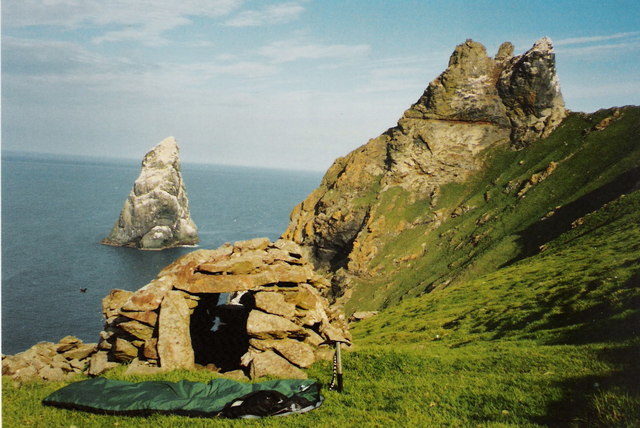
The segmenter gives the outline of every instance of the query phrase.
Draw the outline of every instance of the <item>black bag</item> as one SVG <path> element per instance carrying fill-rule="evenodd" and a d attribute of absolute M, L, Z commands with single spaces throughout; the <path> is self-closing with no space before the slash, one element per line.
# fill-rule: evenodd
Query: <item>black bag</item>
<path fill-rule="evenodd" d="M 302 413 L 313 409 L 317 407 L 314 403 L 302 397 L 294 395 L 290 398 L 280 392 L 273 390 L 262 390 L 253 392 L 232 401 L 227 404 L 218 416 L 226 418 L 258 418 L 267 416 L 286 415 L 292 413 Z"/>

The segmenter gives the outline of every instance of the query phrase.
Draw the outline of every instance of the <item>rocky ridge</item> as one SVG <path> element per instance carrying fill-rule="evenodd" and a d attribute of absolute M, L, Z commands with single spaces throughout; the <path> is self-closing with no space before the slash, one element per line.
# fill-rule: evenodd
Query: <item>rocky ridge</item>
<path fill-rule="evenodd" d="M 401 203 L 397 196 L 403 192 L 408 195 L 405 204 L 430 196 L 433 209 L 422 214 L 422 222 L 432 224 L 434 229 L 451 214 L 436 210 L 442 184 L 462 181 L 484 165 L 482 155 L 488 148 L 500 145 L 510 145 L 515 149 L 521 148 L 548 134 L 560 124 L 566 113 L 555 70 L 555 58 L 551 41 L 542 37 L 523 55 L 513 56 L 513 46 L 508 42 L 502 43 L 494 59 L 488 56 L 482 44 L 469 40 L 456 47 L 444 72 L 430 83 L 421 98 L 406 111 L 396 126 L 342 158 L 337 159 L 324 176 L 320 186 L 292 211 L 290 224 L 282 237 L 294 241 L 306 248 L 315 266 L 333 274 L 333 286 L 329 294 L 334 299 L 344 294 L 351 275 L 369 275 L 368 263 L 380 249 L 383 234 L 398 233 L 412 225 L 401 222 L 392 223 L 381 201 Z"/>
<path fill-rule="evenodd" d="M 101 243 L 108 245 L 134 247 L 142 249 L 154 250 L 184 245 L 193 245 L 198 242 L 197 229 L 190 216 L 188 200 L 180 168 L 179 149 L 176 141 L 172 136 L 162 141 L 146 154 L 142 162 L 141 172 L 125 202 L 118 220 L 109 235 Z"/>

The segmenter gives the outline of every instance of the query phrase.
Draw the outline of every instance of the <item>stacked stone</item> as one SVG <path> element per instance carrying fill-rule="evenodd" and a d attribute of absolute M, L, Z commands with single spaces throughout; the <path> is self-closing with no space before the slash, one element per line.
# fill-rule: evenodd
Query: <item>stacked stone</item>
<path fill-rule="evenodd" d="M 19 382 L 39 379 L 56 381 L 63 380 L 72 374 L 83 372 L 89 365 L 90 359 L 97 349 L 95 343 L 87 344 L 72 336 L 67 336 L 55 344 L 51 342 L 41 342 L 20 353 L 2 357 L 2 375 L 6 375 Z"/>
<path fill-rule="evenodd" d="M 350 340 L 344 316 L 332 310 L 320 292 L 329 287 L 328 281 L 315 272 L 298 245 L 291 241 L 281 240 L 272 243 L 266 238 L 257 238 L 252 240 L 227 244 L 215 250 L 198 250 L 184 256 L 161 271 L 153 281 L 135 292 L 114 289 L 103 301 L 103 313 L 106 319 L 105 329 L 101 333 L 97 361 L 129 362 L 135 359 L 165 369 L 195 367 L 195 358 L 191 340 L 190 319 L 200 300 L 208 294 L 230 293 L 232 299 L 248 293 L 252 303 L 246 325 L 249 342 L 248 352 L 242 357 L 239 368 L 253 378 L 269 375 L 279 377 L 306 377 L 302 370 L 328 354 L 328 349 L 319 345 L 326 340 Z"/>

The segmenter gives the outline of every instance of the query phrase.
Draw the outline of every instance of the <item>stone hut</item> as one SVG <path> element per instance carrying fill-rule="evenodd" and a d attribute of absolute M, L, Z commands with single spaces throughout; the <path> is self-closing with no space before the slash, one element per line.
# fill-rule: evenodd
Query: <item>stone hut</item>
<path fill-rule="evenodd" d="M 227 244 L 215 250 L 197 250 L 180 258 L 160 272 L 154 280 L 137 291 L 113 290 L 103 301 L 103 313 L 106 319 L 105 328 L 100 334 L 99 350 L 92 358 L 92 372 L 97 373 L 108 362 L 129 362 L 137 359 L 137 363 L 164 368 L 192 368 L 197 364 L 219 372 L 241 371 L 252 378 L 268 375 L 279 377 L 307 377 L 301 369 L 308 367 L 317 360 L 330 357 L 330 348 L 319 344 L 329 339 L 350 340 L 344 316 L 333 310 L 321 293 L 329 288 L 329 282 L 313 270 L 299 246 L 292 241 L 280 240 L 272 243 L 268 238 L 257 238 L 252 240 Z"/>

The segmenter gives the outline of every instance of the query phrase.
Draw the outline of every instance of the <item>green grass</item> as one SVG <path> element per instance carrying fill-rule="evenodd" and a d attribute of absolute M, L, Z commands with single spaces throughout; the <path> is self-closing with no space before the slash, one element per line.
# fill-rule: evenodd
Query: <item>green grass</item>
<path fill-rule="evenodd" d="M 326 401 L 319 409 L 303 415 L 243 422 L 158 415 L 145 418 L 109 416 L 43 407 L 39 401 L 65 383 L 29 383 L 18 387 L 3 377 L 3 422 L 7 427 L 268 426 L 315 427 L 360 426 L 640 426 L 640 190 L 621 192 L 636 176 L 623 175 L 639 165 L 640 151 L 637 138 L 640 109 L 626 109 L 624 117 L 602 132 L 583 136 L 582 131 L 605 116 L 605 111 L 590 117 L 573 114 L 554 135 L 524 151 L 496 150 L 487 154 L 487 168 L 464 185 L 447 185 L 436 209 L 450 210 L 461 204 L 477 207 L 433 230 L 422 224 L 398 234 L 389 233 L 384 249 L 373 262 L 381 276 L 360 282 L 351 307 L 385 307 L 379 315 L 353 326 L 354 348 L 344 355 L 346 393 L 323 391 Z M 395 191 L 376 200 L 406 208 L 389 215 L 390 224 L 412 220 L 430 206 L 427 199 L 404 205 L 406 193 Z M 179 371 L 148 377 L 126 377 L 121 367 L 106 376 L 132 381 L 149 379 L 207 381 L 214 376 L 208 371 Z M 564 160 L 553 175 L 519 199 L 516 195 L 524 181 L 553 161 Z M 330 363 L 321 362 L 308 369 L 308 374 L 326 385 L 330 379 Z M 418 258 L 399 265 L 392 260 L 420 250 L 425 242 L 427 250 Z M 468 237 L 483 233 L 486 237 L 473 245 Z M 511 192 L 503 191 L 510 181 L 518 184 Z M 560 205 L 549 219 L 540 218 Z"/>
<path fill-rule="evenodd" d="M 612 111 L 601 111 L 591 115 L 571 114 L 551 136 L 517 152 L 503 146 L 485 152 L 486 167 L 463 183 L 450 183 L 441 188 L 440 197 L 434 209 L 444 213 L 446 220 L 437 228 L 417 221 L 431 216 L 430 199 L 426 198 L 410 204 L 403 203 L 407 198 L 400 190 L 390 189 L 379 197 L 373 212 L 385 213 L 391 226 L 401 221 L 418 224 L 401 232 L 380 235 L 382 249 L 370 263 L 370 269 L 376 276 L 356 279 L 353 294 L 345 308 L 348 313 L 358 310 L 386 308 L 404 298 L 416 296 L 449 283 L 460 283 L 493 271 L 514 261 L 538 253 L 538 248 L 568 229 L 572 222 L 619 196 L 630 182 L 637 179 L 640 162 L 640 107 L 626 107 L 621 118 L 603 131 L 584 133 Z M 546 180 L 534 186 L 521 199 L 516 195 L 531 176 L 545 169 L 553 161 L 560 164 Z M 473 208 L 460 216 L 451 219 L 449 214 L 459 205 Z M 400 264 L 396 261 L 412 255 L 421 255 L 407 264 Z M 540 220 L 557 207 L 563 207 L 548 221 Z M 636 171 L 628 178 L 629 171 Z"/>

